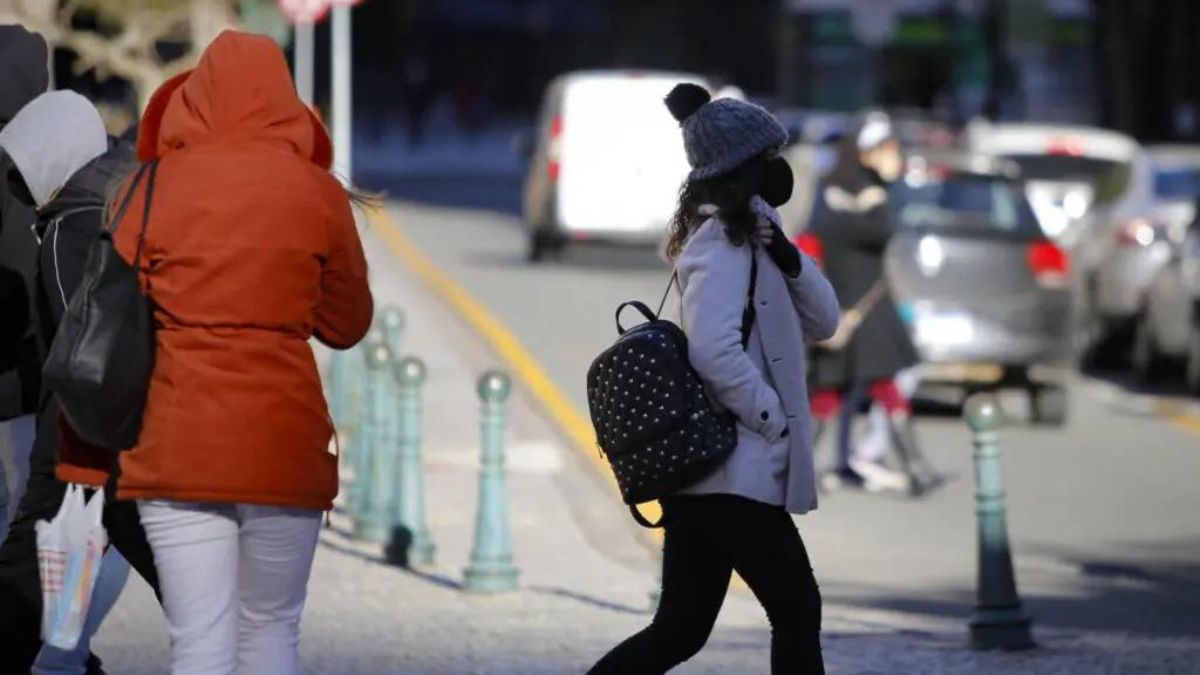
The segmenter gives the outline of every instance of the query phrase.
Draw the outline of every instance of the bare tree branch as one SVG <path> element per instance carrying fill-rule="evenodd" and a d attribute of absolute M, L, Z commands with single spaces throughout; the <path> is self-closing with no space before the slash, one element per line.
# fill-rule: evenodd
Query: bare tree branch
<path fill-rule="evenodd" d="M 40 33 L 52 44 L 70 49 L 78 56 L 73 69 L 77 74 L 92 70 L 100 80 L 115 75 L 131 81 L 138 90 L 139 98 L 144 101 L 159 83 L 193 66 L 205 45 L 192 45 L 183 56 L 165 61 L 157 51 L 157 43 L 164 40 L 188 41 L 191 37 L 188 29 L 190 22 L 194 20 L 191 3 L 185 0 L 66 0 L 52 18 L 41 16 L 27 6 L 27 0 L 13 0 L 13 11 L 27 27 Z M 100 18 L 118 30 L 115 36 L 73 28 L 74 17 L 82 10 L 95 11 Z M 224 4 L 231 17 L 235 0 L 216 0 Z"/>

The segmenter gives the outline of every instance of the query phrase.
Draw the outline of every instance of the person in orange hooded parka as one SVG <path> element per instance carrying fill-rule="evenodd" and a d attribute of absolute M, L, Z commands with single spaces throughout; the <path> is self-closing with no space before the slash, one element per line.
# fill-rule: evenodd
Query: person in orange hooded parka
<path fill-rule="evenodd" d="M 137 500 L 161 581 L 174 673 L 295 673 L 300 616 L 323 511 L 330 509 L 338 488 L 337 459 L 329 450 L 332 430 L 309 337 L 341 350 L 353 346 L 367 333 L 373 310 L 365 262 L 347 192 L 330 172 L 331 146 L 323 126 L 296 95 L 283 54 L 267 37 L 227 31 L 214 40 L 194 70 L 167 81 L 152 97 L 140 124 L 137 153 L 141 162 L 158 161 L 141 269 L 143 283 L 156 307 L 157 353 L 139 443 L 120 455 L 119 498 Z M 112 453 L 64 441 L 58 475 L 68 481 L 102 485 L 112 464 Z M 134 258 L 147 189 L 139 185 L 115 237 L 118 250 L 128 261 Z"/>

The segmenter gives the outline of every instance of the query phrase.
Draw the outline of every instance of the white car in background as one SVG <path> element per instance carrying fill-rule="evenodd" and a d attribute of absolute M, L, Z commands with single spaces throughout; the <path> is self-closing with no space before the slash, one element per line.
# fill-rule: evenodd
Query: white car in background
<path fill-rule="evenodd" d="M 1141 149 L 1134 139 L 1122 133 L 1096 128 L 1024 123 L 994 123 L 976 121 L 967 126 L 963 137 L 967 147 L 971 152 L 1009 159 L 1019 166 L 1030 202 L 1046 235 L 1070 249 L 1084 239 L 1094 211 L 1118 203 L 1127 196 L 1132 166 Z"/>
<path fill-rule="evenodd" d="M 524 218 L 529 234 L 529 260 L 539 262 L 573 242 L 592 241 L 657 245 L 662 242 L 677 205 L 678 192 L 689 170 L 679 126 L 662 102 L 672 88 L 682 82 L 692 82 L 713 90 L 710 83 L 695 74 L 628 70 L 570 72 L 555 79 L 545 93 L 532 144 L 532 157 L 523 195 Z M 735 88 L 714 92 L 714 96 L 741 96 Z"/>

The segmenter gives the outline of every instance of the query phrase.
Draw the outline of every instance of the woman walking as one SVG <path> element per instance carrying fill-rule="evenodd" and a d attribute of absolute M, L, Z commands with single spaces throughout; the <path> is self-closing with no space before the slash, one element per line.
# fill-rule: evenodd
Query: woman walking
<path fill-rule="evenodd" d="M 888 116 L 874 112 L 853 132 L 842 139 L 835 167 L 820 187 L 812 222 L 812 234 L 820 240 L 826 270 L 842 306 L 860 322 L 847 343 L 837 348 L 814 348 L 811 372 L 815 406 L 821 419 L 837 415 L 837 457 L 835 467 L 824 479 L 829 487 L 871 488 L 870 477 L 865 477 L 851 465 L 853 422 L 862 404 L 869 398 L 883 407 L 911 494 L 920 495 L 937 484 L 937 476 L 925 463 L 912 436 L 910 401 L 895 384 L 894 376 L 918 363 L 917 351 L 892 299 L 884 269 L 884 255 L 893 231 L 888 206 L 888 186 L 901 177 L 904 162 Z"/>
<path fill-rule="evenodd" d="M 805 376 L 804 342 L 828 338 L 836 328 L 839 309 L 832 289 L 817 267 L 785 239 L 775 207 L 791 198 L 792 170 L 777 154 L 788 138 L 785 129 L 763 108 L 732 99 L 709 100 L 709 93 L 694 84 L 679 84 L 667 98 L 666 104 L 681 126 L 692 171 L 681 195 L 667 250 L 676 263 L 683 300 L 682 326 L 689 340 L 689 359 L 715 400 L 738 417 L 737 448 L 716 472 L 663 501 L 665 534 L 661 601 L 652 624 L 611 651 L 590 672 L 597 675 L 662 674 L 698 653 L 710 635 L 734 569 L 746 580 L 762 604 L 772 625 L 771 672 L 808 675 L 824 673 L 819 637 L 821 613 L 819 592 L 805 548 L 789 513 L 801 514 L 817 508 Z M 742 332 L 754 256 L 758 259 L 753 322 L 745 349 Z"/>
<path fill-rule="evenodd" d="M 158 570 L 171 649 L 171 671 L 177 675 L 297 674 L 299 625 L 323 510 L 328 510 L 337 491 L 337 458 L 327 449 L 332 434 L 309 337 L 341 349 L 352 347 L 366 332 L 373 312 L 365 264 L 347 193 L 329 171 L 332 150 L 324 129 L 296 95 L 282 51 L 267 37 L 225 31 L 207 49 L 195 70 L 169 80 L 154 94 L 140 123 L 137 158 L 151 165 L 141 183 L 120 191 L 134 190 L 125 222 L 117 223 L 116 245 L 128 261 L 138 252 L 143 208 L 149 200 L 149 217 L 140 258 L 141 278 L 155 306 L 157 354 L 138 445 L 120 455 L 119 497 L 136 500 Z M 80 466 L 106 466 L 112 454 L 70 443 L 64 450 L 60 476 Z"/>

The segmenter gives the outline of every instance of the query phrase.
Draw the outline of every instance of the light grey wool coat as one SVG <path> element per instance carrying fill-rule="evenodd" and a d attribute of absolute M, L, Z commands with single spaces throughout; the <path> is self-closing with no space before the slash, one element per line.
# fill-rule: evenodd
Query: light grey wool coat
<path fill-rule="evenodd" d="M 681 492 L 685 494 L 725 493 L 784 507 L 797 515 L 817 508 L 812 442 L 812 428 L 806 380 L 805 343 L 827 339 L 836 331 L 840 309 L 832 287 L 813 260 L 802 254 L 802 272 L 795 280 L 784 275 L 759 246 L 735 246 L 727 239 L 722 221 L 713 216 L 692 235 L 677 262 L 682 298 L 681 323 L 689 341 L 689 359 L 713 398 L 738 418 L 738 444 L 733 454 L 712 474 Z M 752 250 L 758 258 L 758 279 L 754 302 L 757 314 L 747 349 L 742 348 L 741 324 L 750 282 Z"/>

